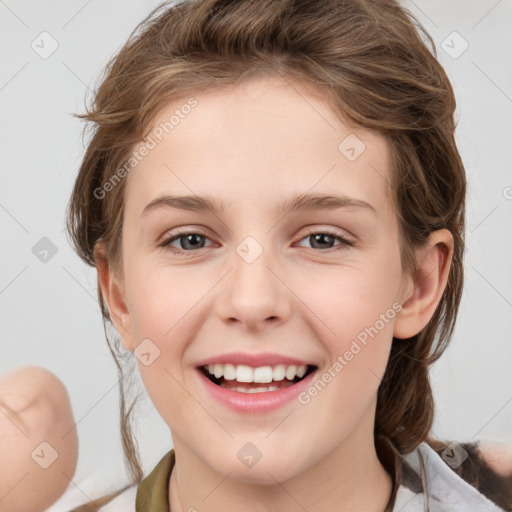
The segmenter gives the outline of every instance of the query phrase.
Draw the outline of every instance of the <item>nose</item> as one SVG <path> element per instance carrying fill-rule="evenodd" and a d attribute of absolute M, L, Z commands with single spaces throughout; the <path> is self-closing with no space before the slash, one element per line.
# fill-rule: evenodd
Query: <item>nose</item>
<path fill-rule="evenodd" d="M 241 244 L 234 253 L 230 260 L 231 271 L 224 277 L 220 295 L 216 302 L 217 314 L 225 322 L 243 324 L 249 331 L 260 331 L 271 325 L 276 326 L 286 322 L 290 315 L 291 309 L 291 293 L 279 272 L 279 267 L 270 252 L 257 247 L 250 239 L 247 245 Z"/>

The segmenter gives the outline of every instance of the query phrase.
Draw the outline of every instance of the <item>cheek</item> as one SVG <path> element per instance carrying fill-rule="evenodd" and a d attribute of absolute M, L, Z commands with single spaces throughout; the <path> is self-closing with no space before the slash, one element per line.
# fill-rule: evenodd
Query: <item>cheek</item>
<path fill-rule="evenodd" d="M 145 272 L 142 268 L 131 278 L 129 293 L 130 314 L 136 340 L 135 345 L 140 340 L 146 338 L 154 338 L 156 343 L 162 343 L 168 339 L 176 339 L 178 334 L 187 323 L 187 317 L 193 314 L 207 288 L 202 280 L 193 278 L 199 274 L 186 271 L 184 266 L 182 269 L 156 268 Z"/>
<path fill-rule="evenodd" d="M 325 281 L 327 287 L 320 287 L 318 281 L 309 298 L 322 322 L 314 321 L 318 329 L 316 334 L 329 354 L 329 360 L 303 398 L 304 402 L 315 401 L 316 405 L 318 428 L 322 425 L 333 425 L 334 430 L 344 428 L 348 429 L 371 408 L 376 398 L 378 388 L 385 371 L 392 343 L 394 319 L 400 306 L 396 303 L 393 291 L 396 283 L 392 277 L 393 272 L 391 268 L 388 273 L 376 272 L 347 273 L 344 279 Z M 345 418 L 341 427 L 339 418 Z"/>
<path fill-rule="evenodd" d="M 370 264 L 359 267 L 335 269 L 334 274 L 323 278 L 310 280 L 309 292 L 304 296 L 304 300 L 322 321 L 312 320 L 313 324 L 317 326 L 316 336 L 322 341 L 330 356 L 329 367 L 320 376 L 333 383 L 330 393 L 324 394 L 324 399 L 335 401 L 337 411 L 356 410 L 366 405 L 375 395 L 381 379 L 384 374 L 392 343 L 394 319 L 401 307 L 397 301 L 396 291 L 400 285 L 401 277 L 400 261 L 391 249 L 387 256 L 376 257 Z"/>
<path fill-rule="evenodd" d="M 195 293 L 194 280 L 189 273 L 166 269 L 155 269 L 144 272 L 141 268 L 136 275 L 132 274 L 129 300 L 132 325 L 135 341 L 135 355 L 138 360 L 139 373 L 150 398 L 162 418 L 169 423 L 173 418 L 180 417 L 186 413 L 190 398 L 179 383 L 183 382 L 182 362 L 185 351 L 197 328 L 193 317 L 201 297 L 206 292 L 199 290 Z M 150 351 L 152 359 L 148 365 L 139 355 Z"/>
<path fill-rule="evenodd" d="M 316 316 L 322 320 L 324 338 L 335 340 L 342 347 L 366 328 L 375 324 L 382 316 L 387 314 L 386 330 L 379 321 L 380 329 L 388 335 L 390 320 L 394 319 L 397 305 L 396 300 L 401 278 L 400 265 L 389 260 L 386 265 L 377 265 L 354 268 L 345 268 L 333 269 L 333 273 L 320 275 L 303 281 L 301 285 L 302 292 L 299 292 L 306 304 L 310 305 Z"/>
<path fill-rule="evenodd" d="M 139 368 L 141 376 L 148 390 L 155 390 L 157 402 L 162 383 L 165 383 L 166 393 L 173 393 L 177 381 L 183 382 L 183 370 L 182 365 L 187 348 L 194 339 L 203 322 L 199 315 L 204 315 L 204 300 L 215 279 L 210 280 L 204 275 L 198 272 L 192 272 L 184 266 L 177 268 L 157 266 L 150 268 L 140 265 L 127 282 L 127 291 L 135 348 L 135 356 L 146 351 L 146 345 L 158 355 L 151 364 L 146 366 L 139 357 Z M 175 391 L 180 392 L 179 385 Z"/>

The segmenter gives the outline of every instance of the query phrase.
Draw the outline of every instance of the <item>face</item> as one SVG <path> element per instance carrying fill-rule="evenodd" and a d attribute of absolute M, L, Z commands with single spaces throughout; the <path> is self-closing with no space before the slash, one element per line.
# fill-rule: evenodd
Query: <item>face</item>
<path fill-rule="evenodd" d="M 344 449 L 356 454 L 372 443 L 377 390 L 384 373 L 399 312 L 407 291 L 401 268 L 398 223 L 387 188 L 391 173 L 389 147 L 380 135 L 354 127 L 339 119 L 326 103 L 320 92 L 277 79 L 257 78 L 239 85 L 193 95 L 196 102 L 174 101 L 160 112 L 149 137 L 156 143 L 127 176 L 122 244 L 122 279 L 118 282 L 126 308 L 121 316 L 123 343 L 138 356 L 140 373 L 150 398 L 171 430 L 175 446 L 220 473 L 242 481 L 266 483 L 287 479 Z M 174 115 L 173 127 L 162 136 L 162 126 Z M 282 454 L 294 454 L 292 466 Z"/>

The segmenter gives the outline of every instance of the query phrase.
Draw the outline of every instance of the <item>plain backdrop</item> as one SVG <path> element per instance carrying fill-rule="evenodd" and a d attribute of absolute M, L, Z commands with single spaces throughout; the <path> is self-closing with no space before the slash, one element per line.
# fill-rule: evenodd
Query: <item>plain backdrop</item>
<path fill-rule="evenodd" d="M 109 58 L 122 44 L 136 25 L 158 4 L 154 1 L 90 0 L 46 1 L 26 0 L 0 0 L 0 147 L 0 310 L 1 320 L 0 375 L 24 364 L 40 365 L 54 372 L 65 384 L 70 394 L 80 442 L 80 460 L 69 493 L 94 493 L 121 486 L 125 481 L 118 423 L 117 375 L 105 342 L 96 294 L 96 273 L 76 257 L 64 234 L 64 212 L 83 152 L 82 123 L 70 114 L 84 111 L 84 99 Z M 403 2 L 418 17 L 437 43 L 438 55 L 453 84 L 457 100 L 457 138 L 469 181 L 465 264 L 466 284 L 453 343 L 431 372 L 437 407 L 434 432 L 438 437 L 459 440 L 491 439 L 512 443 L 512 152 L 512 61 L 509 54 L 512 47 L 512 2 L 508 0 L 420 0 Z M 146 398 L 138 408 L 138 437 L 145 471 L 150 470 L 172 445 L 168 429 Z M 50 509 L 55 512 L 69 509 L 68 495 Z M 47 261 L 41 261 L 41 247 L 48 251 Z"/>

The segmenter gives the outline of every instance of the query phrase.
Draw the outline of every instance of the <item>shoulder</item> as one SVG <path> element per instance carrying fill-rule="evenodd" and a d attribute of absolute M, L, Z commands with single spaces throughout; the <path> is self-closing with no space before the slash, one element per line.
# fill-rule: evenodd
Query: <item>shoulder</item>
<path fill-rule="evenodd" d="M 126 487 L 116 492 L 98 499 L 89 500 L 89 502 L 71 510 L 71 512 L 132 512 L 150 510 L 155 511 L 168 510 L 167 486 L 171 471 L 174 466 L 175 458 L 174 450 L 170 450 L 158 463 L 149 474 L 140 482 Z"/>
<path fill-rule="evenodd" d="M 429 439 L 423 445 L 430 447 L 442 460 L 445 466 L 449 468 L 465 482 L 474 488 L 481 494 L 504 510 L 512 512 L 512 448 L 500 443 L 444 441 L 436 439 Z"/>
<path fill-rule="evenodd" d="M 129 486 L 131 487 L 126 487 L 116 492 L 98 499 L 91 501 L 72 510 L 71 512 L 135 512 L 135 508 L 137 488 L 136 486 Z"/>

